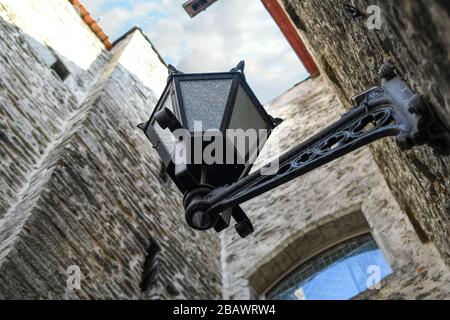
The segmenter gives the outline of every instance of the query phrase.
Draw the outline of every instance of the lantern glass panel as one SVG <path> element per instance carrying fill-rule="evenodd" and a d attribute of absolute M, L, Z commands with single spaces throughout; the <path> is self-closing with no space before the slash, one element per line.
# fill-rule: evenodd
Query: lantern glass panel
<path fill-rule="evenodd" d="M 247 155 L 252 154 L 257 151 L 259 141 L 263 144 L 268 134 L 269 126 L 263 117 L 258 111 L 256 106 L 243 88 L 239 86 L 233 111 L 228 129 L 234 129 L 232 130 L 241 129 L 246 132 L 247 140 L 245 148 L 237 148 L 238 156 L 242 159 L 246 159 Z"/>
<path fill-rule="evenodd" d="M 182 101 L 184 107 L 183 111 L 186 119 L 185 128 L 194 133 L 194 122 L 198 121 L 202 123 L 202 130 L 215 129 L 220 130 L 232 83 L 233 79 L 218 79 L 214 80 L 180 80 L 180 85 Z"/>

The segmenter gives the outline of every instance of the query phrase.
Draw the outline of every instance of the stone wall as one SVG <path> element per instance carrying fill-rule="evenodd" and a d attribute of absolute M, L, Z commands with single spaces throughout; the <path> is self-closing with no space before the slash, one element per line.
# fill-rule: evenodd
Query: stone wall
<path fill-rule="evenodd" d="M 367 292 L 358 298 L 449 298 L 449 274 L 436 248 L 447 258 L 448 248 L 449 159 L 433 156 L 427 147 L 402 154 L 389 139 L 373 146 L 380 170 L 368 149 L 362 149 L 248 203 L 244 207 L 255 224 L 256 233 L 243 241 L 231 228 L 221 235 L 222 247 L 214 232 L 200 233 L 192 231 L 184 222 L 181 196 L 162 171 L 158 156 L 136 125 L 148 118 L 165 81 L 166 67 L 148 40 L 137 30 L 127 35 L 111 52 L 107 51 L 66 0 L 0 0 L 0 298 L 74 298 L 120 299 L 219 298 L 222 294 L 227 298 L 258 298 L 295 265 L 336 242 L 363 232 L 371 232 L 394 270 L 393 276 L 384 281 L 382 290 Z M 439 9 L 443 2 L 405 1 L 382 5 L 386 14 L 382 32 L 367 32 L 359 20 L 352 21 L 339 14 L 341 6 L 332 1 L 282 0 L 316 53 L 325 77 L 305 82 L 273 101 L 268 107 L 271 114 L 287 119 L 275 132 L 270 144 L 280 143 L 281 149 L 266 147 L 261 163 L 302 140 L 339 116 L 344 110 L 339 101 L 375 83 L 376 66 L 390 56 L 412 84 L 438 108 L 442 117 L 448 121 L 448 72 L 448 47 L 446 11 Z M 81 289 L 72 289 L 67 284 L 70 266 L 81 270 Z M 57 62 L 62 63 L 71 74 L 63 81 L 51 67 Z M 423 26 L 432 36 L 424 37 L 419 31 Z M 400 204 L 394 200 L 383 175 L 387 180 Z M 336 89 L 337 96 L 328 87 L 324 78 Z M 441 54 L 431 55 L 428 45 Z"/>
<path fill-rule="evenodd" d="M 117 298 L 121 299 L 216 298 L 221 296 L 220 251 L 218 237 L 213 233 L 196 233 L 187 227 L 184 220 L 180 194 L 162 173 L 160 162 L 150 143 L 136 126 L 149 117 L 167 74 L 166 68 L 150 44 L 139 30 L 129 34 L 110 52 L 105 51 L 66 0 L 38 1 L 31 0 L 16 2 L 1 0 L 0 5 L 0 171 L 0 297 L 4 299 L 70 298 L 97 299 Z M 50 67 L 56 57 L 70 70 L 71 75 L 63 82 Z M 77 267 L 81 272 L 81 289 L 73 289 L 66 283 Z M 47 20 L 41 27 L 40 33 L 32 33 L 33 24 Z M 149 68 L 135 70 L 136 61 Z M 77 60 L 77 56 L 88 57 L 92 62 L 85 64 L 85 59 Z M 72 39 L 78 39 L 75 52 Z"/>
<path fill-rule="evenodd" d="M 64 51 L 63 46 L 58 40 L 68 32 L 68 28 L 63 29 L 58 25 L 61 35 L 54 32 L 44 35 L 44 30 L 39 31 L 31 26 L 25 26 L 33 14 L 22 12 L 33 7 L 30 2 L 28 6 L 24 2 L 0 1 L 1 38 L 0 55 L 0 80 L 1 128 L 0 139 L 2 143 L 2 165 L 0 169 L 0 187 L 2 195 L 0 199 L 0 219 L 14 203 L 20 191 L 27 184 L 27 177 L 34 170 L 45 153 L 52 148 L 52 143 L 66 121 L 76 112 L 85 93 L 107 62 L 108 55 L 95 40 L 89 32 L 85 33 L 85 26 L 69 4 L 64 1 L 65 8 L 60 1 L 45 2 L 45 6 L 52 2 L 54 7 L 44 8 L 58 15 L 67 16 L 67 21 L 75 20 L 73 34 L 81 29 L 87 40 L 79 43 L 85 45 L 86 52 L 90 52 L 91 68 L 84 70 L 82 66 L 87 61 L 77 61 L 69 64 L 60 52 Z M 49 66 L 58 58 L 62 58 L 72 74 L 63 83 Z M 34 36 L 22 31 L 16 25 L 22 26 L 27 30 L 34 31 Z M 40 22 L 45 19 L 36 14 L 34 20 Z M 81 57 L 89 55 L 85 52 Z M 35 0 L 34 7 L 38 6 Z"/>
<path fill-rule="evenodd" d="M 399 207 L 389 189 L 368 148 L 363 148 L 261 196 L 243 205 L 257 231 L 247 239 L 240 239 L 233 230 L 227 230 L 222 236 L 222 259 L 224 290 L 224 297 L 234 299 L 260 298 L 273 285 L 297 265 L 338 242 L 362 233 L 371 232 L 374 238 L 386 257 L 394 272 L 383 284 L 382 290 L 365 292 L 365 297 L 400 298 L 450 298 L 450 279 L 448 271 L 433 243 L 422 243 L 406 215 Z M 323 78 L 317 78 L 303 82 L 270 103 L 266 108 L 271 115 L 286 119 L 274 132 L 260 157 L 256 166 L 266 163 L 282 152 L 291 148 L 337 119 L 345 110 Z"/>
<path fill-rule="evenodd" d="M 381 29 L 368 30 L 365 18 L 352 19 L 343 9 L 343 4 L 349 1 L 319 0 L 280 0 L 286 9 L 313 53 L 324 75 L 329 81 L 339 98 L 348 106 L 350 97 L 377 84 L 377 69 L 385 60 L 390 60 L 397 66 L 400 73 L 415 90 L 424 96 L 440 117 L 442 121 L 450 127 L 450 21 L 449 17 L 450 7 L 448 1 L 430 0 L 401 0 L 397 1 L 379 0 L 356 0 L 352 3 L 363 12 L 371 5 L 378 5 L 381 9 Z M 450 157 L 438 156 L 429 147 L 420 147 L 408 152 L 401 152 L 391 138 L 373 144 L 372 151 L 381 170 L 401 207 L 408 215 L 410 220 L 422 236 L 433 241 L 446 261 L 450 266 Z"/>
<path fill-rule="evenodd" d="M 0 0 L 0 18 L 22 30 L 22 35 L 26 41 L 27 53 L 35 56 L 47 66 L 55 62 L 55 58 L 61 59 L 72 74 L 64 81 L 78 99 L 82 99 L 94 79 L 105 65 L 105 49 L 103 45 L 79 16 L 68 1 L 54 0 L 50 1 L 32 0 L 17 1 L 13 0 Z M 44 76 L 49 74 L 48 70 L 42 70 Z M 14 33 L 8 36 L 14 38 Z"/>

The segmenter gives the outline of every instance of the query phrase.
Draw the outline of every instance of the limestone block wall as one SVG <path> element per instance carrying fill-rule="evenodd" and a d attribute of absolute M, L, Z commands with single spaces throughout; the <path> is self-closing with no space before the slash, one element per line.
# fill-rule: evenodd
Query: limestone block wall
<path fill-rule="evenodd" d="M 347 238 L 366 232 L 371 232 L 378 245 L 382 250 L 394 272 L 383 284 L 382 290 L 366 292 L 364 297 L 382 298 L 450 298 L 450 281 L 448 270 L 433 244 L 422 242 L 405 213 L 401 210 L 390 191 L 368 148 L 363 148 L 259 197 L 246 203 L 243 207 L 253 221 L 256 232 L 247 239 L 240 239 L 232 229 L 222 234 L 222 261 L 224 289 L 224 297 L 234 299 L 261 298 L 265 292 L 295 266 L 313 256 L 321 250 Z M 274 132 L 260 157 L 256 166 L 266 163 L 280 153 L 289 149 L 334 121 L 345 111 L 339 101 L 322 77 L 303 82 L 270 103 L 266 108 L 271 115 L 286 119 Z"/>
<path fill-rule="evenodd" d="M 0 159 L 0 297 L 4 299 L 68 298 L 107 299 L 217 298 L 221 296 L 220 253 L 219 241 L 215 233 L 195 233 L 185 225 L 180 194 L 164 176 L 156 153 L 136 125 L 149 117 L 158 97 L 157 89 L 164 86 L 154 79 L 163 79 L 167 72 L 164 65 L 140 31 L 132 32 L 110 52 L 103 51 L 101 44 L 82 23 L 73 8 L 65 0 L 41 1 L 28 1 L 35 20 L 29 19 L 29 13 L 23 15 L 15 3 L 1 0 L 0 5 Z M 62 82 L 48 66 L 48 52 L 57 54 L 71 71 L 71 77 Z M 35 21 L 46 20 L 38 15 L 48 15 L 49 38 L 44 43 L 37 34 L 28 33 Z M 67 48 L 73 48 L 68 31 L 81 34 L 76 50 L 82 58 L 85 46 L 92 63 L 88 65 Z M 81 271 L 80 289 L 68 285 L 72 269 Z M 134 61 L 153 67 L 135 72 L 131 67 Z"/>
<path fill-rule="evenodd" d="M 377 0 L 357 0 L 351 1 L 361 12 L 365 12 L 370 5 L 377 5 L 381 10 L 381 28 L 372 30 L 367 29 L 366 18 L 353 19 L 344 11 L 342 2 L 331 0 L 280 0 L 290 15 L 302 36 L 306 41 L 322 70 L 322 74 L 329 80 L 337 95 L 349 107 L 349 97 L 374 85 L 379 81 L 376 76 L 378 67 L 385 61 L 389 59 L 397 66 L 400 73 L 412 87 L 424 97 L 439 115 L 442 121 L 450 128 L 450 35 L 449 2 L 435 0 L 399 1 Z M 423 147 L 404 153 L 389 139 L 374 144 L 372 150 L 380 168 L 401 207 L 409 217 L 437 247 L 449 266 L 450 264 L 450 157 L 436 155 L 429 147 Z"/>
<path fill-rule="evenodd" d="M 71 73 L 65 83 L 77 97 L 82 98 L 94 79 L 105 65 L 107 54 L 104 46 L 92 32 L 81 18 L 76 10 L 69 1 L 53 0 L 49 1 L 33 0 L 24 0 L 20 1 L 10 0 L 0 0 L 0 18 L 22 30 L 22 36 L 32 50 L 34 55 L 47 65 L 54 63 L 56 57 L 62 60 Z"/>
<path fill-rule="evenodd" d="M 138 37 L 129 43 L 129 49 L 124 52 L 121 62 L 121 66 L 125 68 L 129 72 L 135 75 L 146 87 L 151 89 L 158 98 L 161 95 L 167 82 L 167 66 L 160 56 L 156 48 L 155 48 L 147 37 L 144 36 Z M 139 31 L 137 28 L 133 31 Z M 139 51 L 138 55 L 134 54 Z"/>
<path fill-rule="evenodd" d="M 1 126 L 0 139 L 2 143 L 2 165 L 0 169 L 0 187 L 2 195 L 0 199 L 0 219 L 5 211 L 14 203 L 21 188 L 27 184 L 27 177 L 38 165 L 44 155 L 51 148 L 55 137 L 61 132 L 61 128 L 66 122 L 79 108 L 78 98 L 70 86 L 60 80 L 43 60 L 36 53 L 35 46 L 31 46 L 29 41 L 30 37 L 0 17 L 0 38 L 1 42 L 0 51 L 0 100 Z M 96 76 L 93 74 L 89 76 L 85 72 L 91 83 Z M 105 52 L 100 55 L 102 61 L 106 62 Z M 46 49 L 45 45 L 40 47 Z"/>

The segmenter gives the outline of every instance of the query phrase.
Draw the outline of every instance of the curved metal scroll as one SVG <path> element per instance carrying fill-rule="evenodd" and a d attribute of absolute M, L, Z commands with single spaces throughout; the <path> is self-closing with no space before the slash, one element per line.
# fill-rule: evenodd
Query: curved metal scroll
<path fill-rule="evenodd" d="M 270 170 L 271 164 L 262 169 L 231 185 L 213 191 L 205 198 L 209 208 L 207 212 L 211 214 L 223 211 L 228 207 L 238 205 L 250 199 L 311 171 L 350 152 L 381 138 L 389 136 L 395 136 L 401 132 L 401 126 L 395 122 L 392 106 L 384 105 L 369 111 L 363 108 L 326 129 L 320 135 L 315 136 L 283 155 L 279 160 L 279 165 Z"/>

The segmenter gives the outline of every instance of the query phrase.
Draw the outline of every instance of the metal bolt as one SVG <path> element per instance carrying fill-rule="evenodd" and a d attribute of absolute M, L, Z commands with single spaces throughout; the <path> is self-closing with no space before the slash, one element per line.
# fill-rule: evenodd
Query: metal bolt
<path fill-rule="evenodd" d="M 386 62 L 388 63 L 385 63 L 380 67 L 379 72 L 378 74 L 381 79 L 389 80 L 395 77 L 396 76 L 395 69 L 390 62 Z"/>

